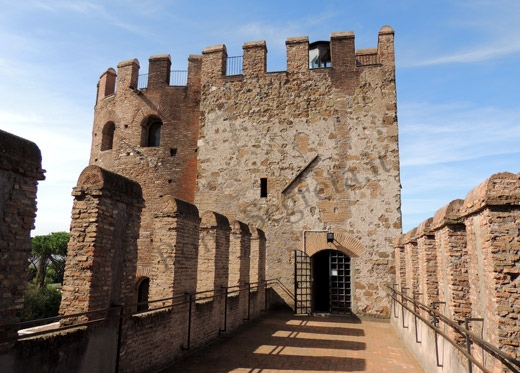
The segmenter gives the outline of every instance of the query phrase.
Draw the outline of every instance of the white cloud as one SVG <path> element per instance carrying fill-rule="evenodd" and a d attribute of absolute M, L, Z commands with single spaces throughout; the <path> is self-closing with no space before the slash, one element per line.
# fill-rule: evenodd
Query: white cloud
<path fill-rule="evenodd" d="M 462 51 L 457 51 L 452 54 L 409 63 L 409 64 L 404 63 L 404 67 L 413 67 L 434 65 L 460 63 L 472 63 L 486 61 L 491 59 L 495 60 L 509 55 L 519 53 L 520 51 L 520 42 L 517 40 L 511 41 L 509 40 L 505 42 L 498 42 L 487 45 L 478 46 L 473 49 Z"/>
<path fill-rule="evenodd" d="M 456 105 L 435 105 L 427 103 L 406 103 L 399 105 L 399 113 L 401 160 L 401 166 L 425 166 L 465 160 L 471 160 L 499 155 L 509 155 L 520 156 L 520 150 L 517 145 L 520 141 L 520 110 L 507 110 L 490 107 L 478 107 L 466 104 Z"/>

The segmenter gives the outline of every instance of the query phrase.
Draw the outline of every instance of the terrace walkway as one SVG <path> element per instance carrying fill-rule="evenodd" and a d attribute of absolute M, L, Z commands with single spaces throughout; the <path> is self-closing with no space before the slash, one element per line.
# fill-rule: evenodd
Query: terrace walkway
<path fill-rule="evenodd" d="M 248 325 L 229 337 L 222 339 L 171 367 L 163 372 L 192 372 L 201 373 L 205 372 L 262 373 L 275 372 L 279 373 L 296 372 L 304 373 L 321 372 L 423 372 L 420 366 L 400 341 L 389 322 L 360 320 L 356 318 L 337 316 L 322 317 L 318 316 L 300 317 L 287 312 L 270 313 L 270 314 Z"/>

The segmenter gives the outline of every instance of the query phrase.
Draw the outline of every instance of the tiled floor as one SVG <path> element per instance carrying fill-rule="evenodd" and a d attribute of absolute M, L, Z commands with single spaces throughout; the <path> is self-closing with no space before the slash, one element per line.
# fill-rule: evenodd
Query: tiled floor
<path fill-rule="evenodd" d="M 424 372 L 410 353 L 406 350 L 389 323 L 377 321 L 368 321 L 339 316 L 319 317 L 320 316 L 298 317 L 290 313 L 281 312 L 271 314 L 253 323 L 228 338 L 221 340 L 189 357 L 176 365 L 169 368 L 164 372 L 194 372 L 199 373 L 210 372 L 257 373 L 280 372 L 278 373 L 299 372 L 303 373 L 318 372 Z"/>

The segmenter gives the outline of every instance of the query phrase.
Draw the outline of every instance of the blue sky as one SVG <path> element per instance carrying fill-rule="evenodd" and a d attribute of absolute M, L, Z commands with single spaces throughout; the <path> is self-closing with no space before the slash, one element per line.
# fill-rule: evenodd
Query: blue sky
<path fill-rule="evenodd" d="M 115 1 L 25 0 L 19 2 L 0 0 L 0 103 L 0 128 L 36 142 L 41 150 L 47 179 L 39 184 L 36 234 L 69 229 L 72 200 L 70 194 L 80 172 L 88 164 L 97 80 L 103 71 L 123 60 L 138 58 L 145 74 L 149 55 L 171 54 L 174 69 L 186 69 L 189 54 L 199 54 L 207 46 L 225 43 L 230 56 L 242 54 L 241 47 L 245 41 L 266 40 L 268 48 L 268 71 L 285 70 L 285 41 L 287 37 L 308 35 L 310 40 L 328 40 L 331 32 L 355 30 L 357 48 L 376 48 L 378 30 L 388 23 L 396 32 L 396 53 L 399 133 L 400 137 L 403 231 L 411 229 L 453 199 L 465 197 L 469 190 L 494 173 L 502 171 L 520 172 L 520 108 L 518 104 L 520 80 L 520 2 L 516 0 L 390 1 L 231 1 L 221 2 L 199 1 Z"/>

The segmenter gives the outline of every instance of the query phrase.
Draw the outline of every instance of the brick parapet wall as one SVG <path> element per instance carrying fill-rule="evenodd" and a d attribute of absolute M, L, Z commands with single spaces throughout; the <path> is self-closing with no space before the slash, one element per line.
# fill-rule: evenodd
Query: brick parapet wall
<path fill-rule="evenodd" d="M 434 233 L 437 261 L 439 299 L 446 302 L 445 314 L 462 324 L 466 317 L 484 318 L 484 323 L 471 321 L 472 329 L 477 334 L 482 333 L 485 340 L 518 359 L 520 355 L 520 238 L 519 232 L 520 220 L 520 177 L 511 173 L 497 173 L 469 192 L 465 200 L 455 200 L 437 211 L 430 226 Z M 485 356 L 485 365 L 492 371 L 504 371 L 505 367 L 493 358 Z M 406 271 L 414 270 L 413 260 L 408 256 Z M 480 348 L 475 348 L 474 355 L 482 362 L 483 354 Z M 449 332 L 460 344 L 464 342 L 462 336 Z M 413 277 L 407 275 L 408 283 L 413 283 Z"/>
<path fill-rule="evenodd" d="M 201 216 L 198 263 L 197 268 L 197 292 L 210 292 L 201 295 L 202 298 L 213 295 L 215 290 L 219 292 L 222 286 L 227 286 L 228 282 L 228 269 L 229 257 L 230 235 L 231 230 L 228 219 L 224 216 L 211 211 L 205 211 Z"/>
<path fill-rule="evenodd" d="M 117 305 L 133 303 L 137 255 L 137 247 L 136 243 L 139 231 L 140 215 L 143 204 L 140 186 L 133 181 L 95 166 L 89 166 L 83 170 L 73 191 L 74 200 L 70 236 L 67 253 L 60 314 L 66 315 L 110 307 Z"/>
<path fill-rule="evenodd" d="M 418 255 L 416 235 L 417 227 L 404 234 L 403 242 L 406 254 L 406 286 L 408 295 L 412 295 L 413 291 L 417 291 L 419 287 L 419 268 Z"/>
<path fill-rule="evenodd" d="M 257 291 L 260 295 L 249 294 L 247 287 L 252 272 L 258 278 L 265 279 L 265 234 L 260 230 L 235 220 L 230 221 L 225 216 L 209 211 L 203 212 L 200 217 L 197 208 L 190 203 L 167 196 L 161 200 L 162 211 L 155 215 L 157 233 L 154 241 L 158 246 L 156 258 L 158 269 L 151 271 L 150 297 L 152 301 L 169 294 L 174 296 L 199 291 L 208 291 L 196 298 L 192 298 L 190 340 L 190 349 L 196 348 L 215 338 L 223 331 L 230 332 L 242 324 L 247 318 L 249 308 L 249 319 L 258 317 L 265 301 L 263 287 Z M 162 367 L 173 359 L 183 356 L 188 345 L 188 326 L 189 308 L 187 304 L 178 304 L 190 298 L 186 295 L 175 300 L 173 307 L 160 310 L 152 309 L 164 304 L 150 303 L 150 310 L 133 316 L 125 323 L 122 359 L 123 371 L 145 371 Z M 242 285 L 243 289 L 231 288 L 227 299 L 222 286 Z M 159 268 L 164 264 L 163 258 L 170 258 L 168 270 Z M 164 244 L 173 250 L 169 251 L 163 248 Z M 224 307 L 227 307 L 227 314 L 224 320 Z M 228 276 L 233 283 L 228 285 Z"/>
<path fill-rule="evenodd" d="M 435 235 L 432 229 L 433 218 L 429 218 L 420 224 L 416 232 L 418 256 L 419 278 L 419 285 L 418 292 L 423 294 L 416 299 L 421 300 L 428 305 L 435 301 L 438 301 L 438 279 L 437 252 L 435 242 Z"/>
<path fill-rule="evenodd" d="M 520 219 L 520 184 L 518 176 L 510 173 L 500 173 L 492 176 L 467 194 L 463 207 L 466 228 L 468 253 L 470 258 L 469 267 L 470 297 L 472 304 L 471 316 L 485 318 L 482 332 L 485 339 L 513 357 L 520 358 L 520 239 L 519 233 Z M 492 359 L 486 365 L 498 371 L 504 368 L 501 363 Z M 476 331 L 480 330 L 479 325 L 474 325 Z"/>
<path fill-rule="evenodd" d="M 439 300 L 446 302 L 445 308 L 447 316 L 461 323 L 463 322 L 464 318 L 470 316 L 471 308 L 471 303 L 469 298 L 468 259 L 469 261 L 466 242 L 466 233 L 464 224 L 460 214 L 460 210 L 462 206 L 463 200 L 454 200 L 437 211 L 434 216 L 433 227 L 435 234 L 437 253 L 438 251 L 438 276 Z"/>
<path fill-rule="evenodd" d="M 398 290 L 406 287 L 406 254 L 405 247 L 403 241 L 405 236 L 401 234 L 396 239 L 394 243 L 395 248 L 394 255 L 396 266 L 396 282 L 394 283 L 398 285 Z"/>
<path fill-rule="evenodd" d="M 161 200 L 162 211 L 155 214 L 154 257 L 154 262 L 150 279 L 150 298 L 157 299 L 173 297 L 195 292 L 197 287 L 197 268 L 198 260 L 200 220 L 198 210 L 194 205 L 171 196 L 164 196 Z"/>
<path fill-rule="evenodd" d="M 27 140 L 0 130 L 0 331 L 0 338 L 13 336 L 15 332 L 5 328 L 5 325 L 17 322 L 16 311 L 22 308 L 27 276 L 28 260 L 32 248 L 30 233 L 34 226 L 36 214 L 36 201 L 37 185 L 39 180 L 44 180 L 44 171 L 41 167 L 41 154 L 37 145 Z"/>

